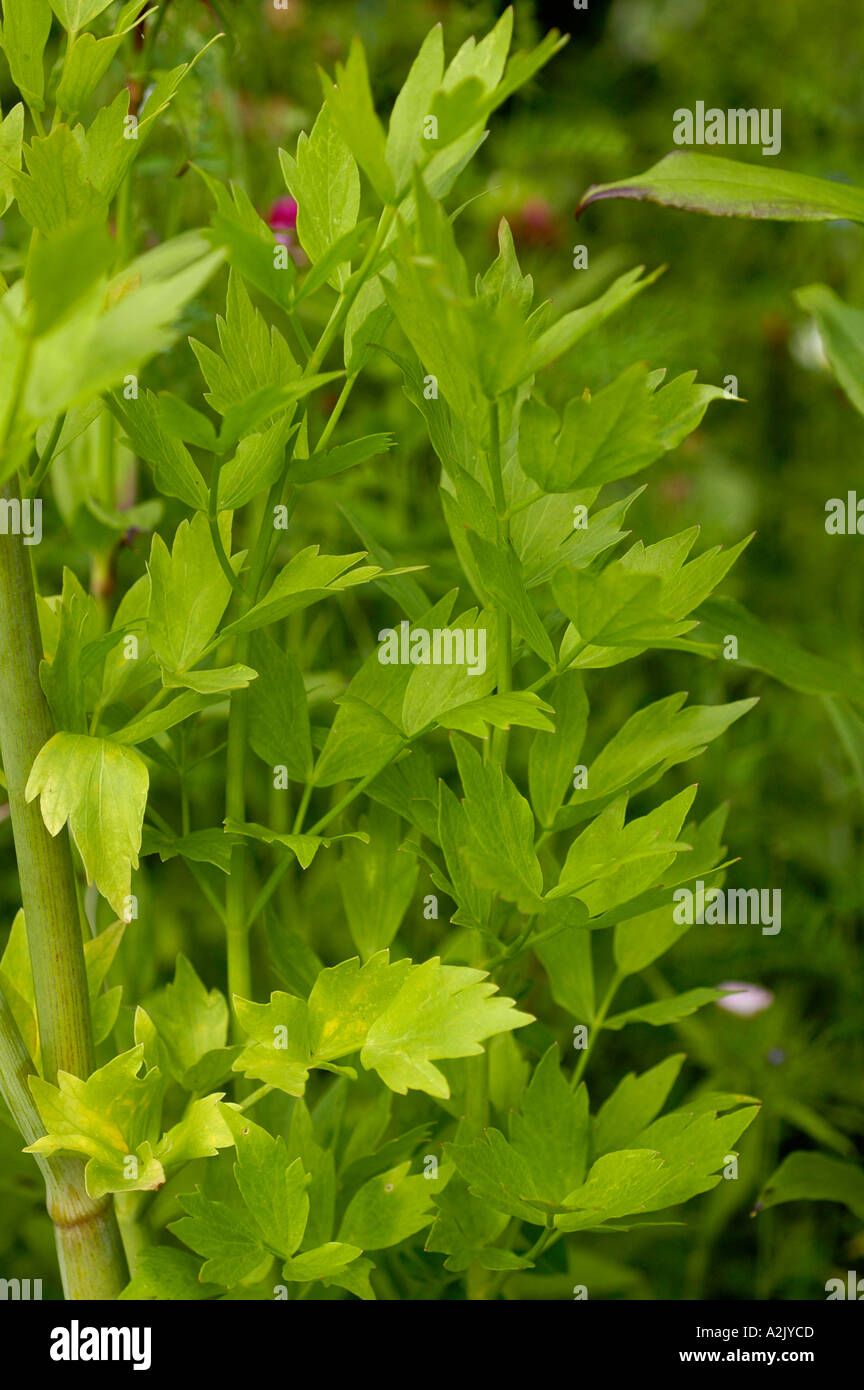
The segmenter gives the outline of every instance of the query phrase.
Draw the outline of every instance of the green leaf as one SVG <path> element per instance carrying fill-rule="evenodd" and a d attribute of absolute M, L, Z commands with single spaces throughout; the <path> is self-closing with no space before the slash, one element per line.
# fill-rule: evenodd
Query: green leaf
<path fill-rule="evenodd" d="M 430 1180 L 423 1175 L 410 1176 L 410 1161 L 376 1175 L 360 1188 L 350 1202 L 341 1223 L 338 1238 L 364 1250 L 378 1250 L 393 1246 L 431 1225 L 433 1220 L 432 1197 L 442 1179 Z"/>
<path fill-rule="evenodd" d="M 224 248 L 231 266 L 275 304 L 286 310 L 291 308 L 294 297 L 297 269 L 288 249 L 276 240 L 275 234 L 261 218 L 244 190 L 235 184 L 228 190 L 214 178 L 199 169 L 216 203 L 211 225 L 210 240 L 216 245 Z"/>
<path fill-rule="evenodd" d="M 51 0 L 51 6 L 64 28 L 71 33 L 75 33 L 90 23 L 102 13 L 111 4 L 113 0 Z"/>
<path fill-rule="evenodd" d="M 696 792 L 693 785 L 645 815 L 625 823 L 626 795 L 618 798 L 604 809 L 571 844 L 557 885 L 547 896 L 550 900 L 577 893 L 593 917 L 648 890 L 668 869 L 680 851 L 690 851 L 690 845 L 677 839 Z"/>
<path fill-rule="evenodd" d="M 258 675 L 247 697 L 250 745 L 259 758 L 272 769 L 284 766 L 290 779 L 305 783 L 312 769 L 312 752 L 308 706 L 302 675 L 296 659 L 292 653 L 282 651 L 270 636 L 264 633 L 256 633 L 252 640 L 251 659 Z"/>
<path fill-rule="evenodd" d="M 57 87 L 56 98 L 59 109 L 70 116 L 74 116 L 91 97 L 115 56 L 125 35 L 133 30 L 146 16 L 139 14 L 146 7 L 146 0 L 133 0 L 133 4 L 125 6 L 121 12 L 114 33 L 98 40 L 90 33 L 78 33 L 68 46 L 64 59 L 61 77 Z"/>
<path fill-rule="evenodd" d="M 791 688 L 809 694 L 840 695 L 864 704 L 864 678 L 840 663 L 807 652 L 748 612 L 743 606 L 728 598 L 712 598 L 701 605 L 697 615 L 701 624 L 707 632 L 721 641 L 729 634 L 738 637 L 738 661 L 744 665 L 764 671 Z"/>
<path fill-rule="evenodd" d="M 495 685 L 496 634 L 497 620 L 492 612 L 469 609 L 440 632 L 440 660 L 436 664 L 435 631 L 424 627 L 410 627 L 406 622 L 399 630 L 387 629 L 379 634 L 379 641 L 386 640 L 395 646 L 398 638 L 400 660 L 405 649 L 413 666 L 408 677 L 401 709 L 401 724 L 410 737 L 451 711 L 490 694 Z M 379 657 L 396 655 L 383 647 L 379 649 Z"/>
<path fill-rule="evenodd" d="M 93 695 L 93 680 L 83 680 L 83 652 L 97 639 L 99 628 L 98 610 L 95 599 L 86 593 L 72 571 L 64 568 L 62 592 L 58 608 L 59 630 L 53 657 L 40 663 L 39 678 L 57 728 L 75 733 L 84 733 L 87 727 L 86 710 Z"/>
<path fill-rule="evenodd" d="M 235 664 L 229 667 L 177 673 L 163 671 L 163 683 L 166 688 L 184 688 L 206 695 L 246 688 L 256 677 L 256 672 L 249 667 L 241 664 Z"/>
<path fill-rule="evenodd" d="M 632 1023 L 642 1022 L 658 1026 L 678 1021 L 693 1014 L 700 1008 L 723 997 L 726 991 L 703 987 L 699 987 L 670 998 L 661 1000 L 608 1017 L 604 1022 L 604 1028 L 616 1031 Z"/>
<path fill-rule="evenodd" d="M 696 1113 L 685 1110 L 673 1112 L 639 1132 L 633 1143 L 641 1147 L 605 1154 L 595 1162 L 585 1183 L 565 1197 L 565 1205 L 572 1210 L 556 1215 L 554 1224 L 563 1231 L 589 1230 L 629 1214 L 655 1211 L 678 1204 L 715 1187 L 722 1179 L 721 1170 L 735 1141 L 758 1114 L 758 1107 L 740 1107 L 721 1115 L 712 1110 Z"/>
<path fill-rule="evenodd" d="M 176 1079 L 182 1082 L 184 1074 L 209 1050 L 225 1047 L 228 1030 L 228 1007 L 224 997 L 216 988 L 208 992 L 185 955 L 179 954 L 176 961 L 174 980 L 146 1001 L 147 1012 L 154 1023 L 165 1049 L 171 1070 Z"/>
<path fill-rule="evenodd" d="M 592 203 L 605 198 L 643 199 L 668 206 L 715 215 L 793 221 L 838 220 L 864 221 L 864 191 L 839 182 L 828 181 L 758 164 L 744 164 L 727 159 L 681 151 L 669 154 L 643 174 L 609 184 L 591 186 L 584 195 L 577 209 L 577 215 Z"/>
<path fill-rule="evenodd" d="M 565 352 L 590 331 L 599 326 L 657 279 L 661 269 L 642 277 L 644 266 L 639 266 L 619 277 L 598 299 L 587 305 L 571 311 L 546 330 L 536 339 L 530 358 L 525 362 L 522 377 L 536 373 Z"/>
<path fill-rule="evenodd" d="M 557 830 L 584 818 L 623 790 L 634 791 L 653 784 L 669 768 L 701 754 L 710 742 L 721 735 L 757 702 L 752 699 L 715 706 L 684 706 L 687 692 L 679 692 L 646 706 L 629 717 L 591 763 L 586 786 L 575 790 L 568 803 L 556 817 L 555 826 Z"/>
<path fill-rule="evenodd" d="M 84 943 L 84 949 L 88 988 L 95 1043 L 103 1042 L 114 1027 L 122 998 L 122 986 L 118 985 L 111 989 L 103 992 L 105 978 L 112 964 L 124 933 L 125 924 L 119 921 Z"/>
<path fill-rule="evenodd" d="M 0 122 L 0 216 L 5 214 L 14 197 L 14 176 L 21 170 L 24 121 L 24 104 L 19 102 Z"/>
<path fill-rule="evenodd" d="M 297 553 L 276 578 L 267 593 L 242 617 L 224 627 L 225 633 L 254 631 L 313 604 L 332 593 L 367 582 L 380 572 L 377 566 L 362 566 L 353 568 L 366 552 L 340 556 L 319 555 L 319 545 L 311 545 Z"/>
<path fill-rule="evenodd" d="M 234 1006 L 240 1027 L 250 1039 L 233 1065 L 232 1069 L 276 1087 L 290 1095 L 303 1096 L 310 1067 L 310 1051 L 308 1035 L 308 1013 L 306 1001 L 276 990 L 271 994 L 269 1003 L 261 1005 L 235 997 Z"/>
<path fill-rule="evenodd" d="M 533 738 L 529 758 L 529 783 L 532 807 L 539 823 L 544 827 L 550 827 L 563 801 L 567 788 L 571 786 L 587 727 L 589 708 L 581 673 L 572 670 L 558 677 L 551 689 L 550 702 L 554 715 L 554 728 L 552 734 L 540 732 Z"/>
<path fill-rule="evenodd" d="M 288 479 L 293 483 L 305 483 L 336 475 L 382 454 L 391 448 L 395 442 L 393 436 L 388 434 L 373 434 L 320 453 L 315 453 L 306 459 L 294 459 L 289 466 Z"/>
<path fill-rule="evenodd" d="M 346 65 L 336 63 L 336 82 L 331 84 L 325 75 L 321 74 L 325 98 L 335 124 L 357 163 L 367 176 L 378 197 L 385 203 L 392 202 L 395 194 L 395 184 L 386 160 L 384 131 L 375 112 L 364 51 L 360 40 L 355 37 L 352 41 Z"/>
<path fill-rule="evenodd" d="M 394 178 L 397 193 L 402 193 L 410 184 L 414 165 L 421 161 L 429 146 L 423 139 L 425 117 L 431 113 L 431 102 L 444 77 L 444 50 L 441 24 L 436 24 L 427 35 L 395 100 L 389 122 L 386 145 L 386 159 Z"/>
<path fill-rule="evenodd" d="M 250 1217 L 244 1212 L 238 1212 L 223 1202 L 211 1200 L 198 1191 L 179 1195 L 180 1204 L 187 1215 L 169 1224 L 169 1230 L 198 1254 L 206 1257 L 199 1278 L 232 1288 L 258 1272 L 270 1258 Z"/>
<path fill-rule="evenodd" d="M 622 568 L 619 562 L 611 564 L 599 574 L 569 569 L 559 570 L 553 578 L 552 588 L 556 601 L 569 619 L 582 642 L 608 646 L 647 643 L 651 633 L 678 634 L 679 628 L 671 623 L 661 607 L 662 584 L 656 574 L 632 573 Z"/>
<path fill-rule="evenodd" d="M 528 804 L 498 763 L 484 762 L 464 738 L 453 738 L 453 746 L 465 794 L 464 807 L 469 835 L 462 851 L 477 883 L 498 893 L 509 901 L 516 902 L 525 911 L 536 911 L 543 884 L 542 872 L 534 847 L 534 819 Z"/>
<path fill-rule="evenodd" d="M 160 401 L 153 393 L 146 391 L 133 402 L 123 402 L 119 396 L 107 396 L 106 403 L 119 422 L 133 449 L 152 466 L 157 487 L 162 494 L 178 498 L 195 510 L 206 510 L 208 503 L 208 492 L 202 476 L 182 440 L 165 428 Z"/>
<path fill-rule="evenodd" d="M 461 967 L 442 966 L 436 958 L 414 967 L 390 1005 L 376 1018 L 369 1029 L 361 1055 L 363 1067 L 376 1070 L 387 1086 L 402 1095 L 410 1088 L 445 1098 L 450 1094 L 448 1083 L 440 1070 L 432 1064 L 434 1059 L 473 1056 L 482 1053 L 481 1042 L 486 1038 L 527 1024 L 533 1016 L 516 1011 L 511 999 L 496 996 L 498 987 L 486 979 L 485 972 Z"/>
<path fill-rule="evenodd" d="M 143 1062 L 143 1047 L 139 1045 L 113 1059 L 85 1080 L 61 1071 L 56 1086 L 32 1075 L 30 1087 L 47 1132 L 26 1151 L 48 1155 L 58 1152 L 75 1152 L 86 1156 L 85 1183 L 92 1198 L 115 1192 L 157 1189 L 165 1179 L 163 1166 L 153 1155 L 150 1141 L 161 1101 L 162 1083 L 156 1068 L 137 1078 Z"/>
<path fill-rule="evenodd" d="M 435 1197 L 435 1220 L 425 1242 L 425 1250 L 447 1254 L 443 1267 L 454 1272 L 464 1271 L 480 1257 L 481 1251 L 487 1256 L 492 1254 L 485 1248 L 501 1234 L 509 1222 L 509 1215 L 500 1212 L 471 1195 L 466 1184 L 457 1175 Z"/>
<path fill-rule="evenodd" d="M 132 868 L 137 868 L 142 824 L 149 783 L 148 769 L 138 754 L 107 739 L 58 732 L 44 745 L 35 759 L 24 794 L 29 802 L 39 795 L 42 817 L 50 834 L 57 835 L 68 820 L 72 837 L 81 855 L 86 873 L 121 918 L 127 917 Z"/>
<path fill-rule="evenodd" d="M 391 944 L 398 931 L 413 896 L 418 876 L 418 865 L 409 854 L 399 852 L 399 821 L 381 808 L 373 806 L 368 822 L 364 822 L 364 828 L 369 831 L 368 844 L 346 843 L 339 865 L 338 877 L 342 900 L 353 942 L 364 960 Z"/>
<path fill-rule="evenodd" d="M 587 393 L 570 401 L 560 422 L 554 411 L 529 398 L 521 414 L 520 461 L 525 472 L 547 492 L 567 492 L 576 487 L 598 487 L 640 471 L 676 445 L 699 424 L 711 400 L 725 398 L 722 388 L 694 385 L 695 372 L 683 375 L 655 394 L 656 375 L 649 376 L 646 365 L 637 362 L 594 396 Z"/>
<path fill-rule="evenodd" d="M 558 1066 L 557 1046 L 545 1052 L 522 1096 L 519 1111 L 511 1116 L 509 1142 L 498 1130 L 488 1129 L 470 1145 L 450 1144 L 446 1150 L 472 1193 L 498 1210 L 542 1227 L 573 1186 L 581 1184 L 585 1174 L 590 1133 L 587 1092 L 583 1085 L 574 1092 Z"/>
<path fill-rule="evenodd" d="M 595 1014 L 595 995 L 591 935 L 577 928 L 562 930 L 534 948 L 548 975 L 553 998 L 576 1019 L 588 1022 Z"/>
<path fill-rule="evenodd" d="M 301 371 L 284 339 L 253 305 L 239 273 L 232 268 L 229 274 L 225 316 L 218 316 L 216 321 L 221 355 L 193 339 L 189 341 L 210 389 L 204 400 L 224 416 L 231 406 L 241 404 L 257 392 L 267 387 L 284 385 L 299 380 Z"/>
<path fill-rule="evenodd" d="M 690 929 L 690 923 L 677 921 L 673 903 L 669 900 L 661 905 L 617 923 L 614 930 L 614 954 L 617 967 L 624 975 L 639 973 L 661 956 Z M 678 881 L 689 881 L 710 874 L 721 860 L 724 847 L 720 843 L 728 807 L 722 806 L 698 826 L 689 824 L 683 832 L 692 850 L 674 868 L 664 872 L 664 886 L 668 890 Z"/>
<path fill-rule="evenodd" d="M 14 176 L 13 185 L 20 212 L 27 222 L 46 237 L 63 231 L 76 222 L 104 218 L 107 213 L 107 198 L 85 177 L 84 156 L 81 146 L 68 126 L 59 125 L 47 135 L 35 137 L 24 150 L 25 171 Z"/>
<path fill-rule="evenodd" d="M 356 957 L 320 974 L 307 1002 L 276 991 L 266 1006 L 235 999 L 238 1020 L 252 1039 L 233 1068 L 294 1095 L 302 1095 L 310 1068 L 317 1066 L 333 1069 L 334 1060 L 362 1049 L 361 1061 L 365 1069 L 375 1069 L 389 1088 L 403 1095 L 410 1088 L 445 1098 L 451 1094 L 446 1079 L 432 1060 L 479 1055 L 483 1039 L 530 1022 L 530 1016 L 516 1012 L 510 999 L 489 997 L 498 991 L 482 972 L 466 968 L 442 966 L 437 958 L 416 966 L 407 960 L 390 963 L 388 951 L 380 951 L 361 967 Z"/>
<path fill-rule="evenodd" d="M 491 544 L 469 530 L 467 537 L 469 548 L 481 574 L 484 587 L 488 593 L 511 617 L 516 632 L 549 667 L 555 667 L 556 655 L 550 638 L 530 599 L 520 563 L 512 547 L 503 548 L 496 544 Z"/>
<path fill-rule="evenodd" d="M 182 521 L 177 529 L 170 553 L 159 535 L 154 535 L 148 567 L 151 583 L 151 596 L 147 631 L 152 648 L 159 661 L 168 672 L 186 674 L 200 658 L 217 628 L 231 595 L 231 586 L 218 562 L 206 515 L 199 512 L 189 521 Z M 231 514 L 223 512 L 218 522 L 224 548 L 230 546 Z M 234 568 L 238 570 L 243 556 L 234 556 Z"/>
<path fill-rule="evenodd" d="M 825 351 L 833 371 L 850 400 L 859 412 L 864 413 L 864 312 L 847 305 L 827 286 L 816 284 L 795 291 L 795 298 L 798 304 L 815 318 Z"/>
<path fill-rule="evenodd" d="M 329 104 L 324 104 L 309 135 L 300 134 L 294 159 L 280 149 L 280 160 L 286 183 L 297 204 L 297 230 L 299 242 L 313 266 L 347 233 L 355 227 L 360 204 L 360 180 L 356 162 L 338 127 Z M 335 268 L 329 279 L 334 288 L 341 289 L 348 277 L 350 266 L 344 262 Z"/>
<path fill-rule="evenodd" d="M 519 1109 L 510 1119 L 510 1143 L 526 1160 L 539 1196 L 550 1202 L 556 1202 L 583 1180 L 587 1161 L 589 1139 L 588 1096 L 584 1085 L 573 1090 L 560 1068 L 557 1045 L 546 1051 L 535 1069 L 530 1083 L 523 1094 Z"/>
<path fill-rule="evenodd" d="M 555 711 L 531 691 L 495 694 L 457 707 L 440 716 L 438 720 L 441 727 L 474 735 L 486 739 L 490 727 L 509 729 L 513 725 L 554 732 L 554 726 L 547 717 Z"/>
<path fill-rule="evenodd" d="M 636 1139 L 640 1132 L 655 1119 L 666 1102 L 684 1061 L 684 1054 L 675 1054 L 637 1077 L 634 1072 L 629 1072 L 620 1082 L 601 1108 L 595 1120 L 594 1151 L 596 1157 L 615 1150 L 628 1148 Z"/>
<path fill-rule="evenodd" d="M 266 843 L 282 845 L 290 850 L 304 869 L 309 867 L 321 847 L 329 848 L 334 840 L 347 839 L 369 840 L 364 832 L 347 832 L 341 835 L 325 836 L 298 833 L 278 832 L 267 827 L 251 822 L 239 822 L 227 817 L 225 824 L 226 832 L 232 835 L 241 835 L 260 840 Z"/>
<path fill-rule="evenodd" d="M 118 1296 L 118 1301 L 194 1301 L 213 1298 L 221 1293 L 221 1285 L 201 1283 L 198 1277 L 200 1261 L 186 1252 L 166 1246 L 151 1246 L 140 1251 L 136 1259 L 134 1276 Z"/>
<path fill-rule="evenodd" d="M 0 40 L 8 62 L 13 82 L 31 109 L 42 112 L 45 108 L 44 97 L 44 71 L 43 56 L 52 23 L 51 9 L 47 0 L 4 0 L 2 33 Z"/>
<path fill-rule="evenodd" d="M 299 1157 L 290 1162 L 284 1140 L 280 1136 L 274 1137 L 239 1112 L 234 1112 L 229 1121 L 236 1137 L 237 1155 L 234 1171 L 238 1187 L 245 1203 L 257 1223 L 264 1241 L 286 1259 L 292 1256 L 302 1242 L 309 1215 L 310 1201 L 307 1190 L 310 1180 Z"/>
<path fill-rule="evenodd" d="M 322 1246 L 302 1253 L 286 1261 L 282 1268 L 283 1277 L 289 1281 L 305 1283 L 314 1280 L 327 1280 L 343 1274 L 362 1253 L 360 1248 L 346 1243 L 338 1242 L 330 1242 Z"/>
<path fill-rule="evenodd" d="M 191 1101 L 180 1121 L 164 1134 L 155 1148 L 155 1158 L 162 1163 L 166 1171 L 180 1167 L 192 1160 L 216 1156 L 218 1149 L 233 1146 L 234 1139 L 224 1117 L 224 1112 L 221 1103 L 223 1091 Z"/>
<path fill-rule="evenodd" d="M 142 714 L 112 734 L 112 741 L 129 746 L 134 746 L 170 729 L 207 706 L 207 697 L 193 690 L 187 690 L 161 708 Z"/>
<path fill-rule="evenodd" d="M 764 1186 L 756 1206 L 757 1211 L 791 1201 L 830 1201 L 844 1204 L 859 1220 L 864 1220 L 864 1174 L 860 1168 L 817 1152 L 799 1151 L 786 1156 Z"/>

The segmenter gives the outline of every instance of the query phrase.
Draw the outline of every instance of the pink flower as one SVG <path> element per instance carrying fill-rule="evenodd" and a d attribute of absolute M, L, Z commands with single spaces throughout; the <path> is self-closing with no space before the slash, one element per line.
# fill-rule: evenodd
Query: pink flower
<path fill-rule="evenodd" d="M 284 196 L 275 200 L 269 212 L 267 221 L 271 229 L 276 233 L 282 233 L 293 232 L 296 228 L 298 208 L 296 201 L 291 196 Z"/>
<path fill-rule="evenodd" d="M 738 981 L 728 981 L 721 984 L 718 988 L 737 992 L 717 1001 L 718 1006 L 728 1012 L 744 1017 L 750 1017 L 765 1010 L 773 1004 L 774 996 L 770 991 L 760 986 Z"/>

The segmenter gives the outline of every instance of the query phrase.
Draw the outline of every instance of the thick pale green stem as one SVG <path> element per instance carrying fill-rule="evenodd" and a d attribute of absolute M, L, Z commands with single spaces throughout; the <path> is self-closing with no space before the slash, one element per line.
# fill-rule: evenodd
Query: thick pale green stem
<path fill-rule="evenodd" d="M 21 536 L 0 536 L 0 739 L 32 968 L 45 1078 L 54 1081 L 60 1069 L 85 1078 L 93 1067 L 93 1045 L 81 930 L 70 846 L 64 833 L 53 839 L 44 826 L 37 802 L 26 804 L 24 790 L 34 758 L 55 731 L 37 674 L 42 652 L 29 554 Z M 62 1166 L 61 1177 L 48 1193 L 49 1211 L 55 1224 L 66 1293 L 69 1298 L 113 1297 L 126 1279 L 122 1248 L 111 1203 L 96 1204 L 85 1194 L 82 1165 L 71 1160 Z M 21 497 L 15 481 L 3 493 L 13 503 Z"/>

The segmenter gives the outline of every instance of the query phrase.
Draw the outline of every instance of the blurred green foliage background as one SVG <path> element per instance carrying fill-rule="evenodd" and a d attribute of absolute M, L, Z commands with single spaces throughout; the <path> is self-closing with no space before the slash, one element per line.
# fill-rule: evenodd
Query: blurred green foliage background
<path fill-rule="evenodd" d="M 825 534 L 825 502 L 861 486 L 864 426 L 823 365 L 818 338 L 791 298 L 795 287 L 823 280 L 854 305 L 864 306 L 862 230 L 847 224 L 787 226 L 695 217 L 631 202 L 598 203 L 576 224 L 572 211 L 586 186 L 641 171 L 672 149 L 672 112 L 695 104 L 782 109 L 782 146 L 776 166 L 864 185 L 863 10 L 840 0 L 724 0 L 590 0 L 589 7 L 517 0 L 517 47 L 529 47 L 550 24 L 570 31 L 572 41 L 535 83 L 498 114 L 485 147 L 457 189 L 463 250 L 473 270 L 492 259 L 498 218 L 510 219 L 524 268 L 561 309 L 589 300 L 631 264 L 668 265 L 658 284 L 550 373 L 549 397 L 599 388 L 636 359 L 719 384 L 734 374 L 743 402 L 716 406 L 687 445 L 655 468 L 628 521 L 647 543 L 699 523 L 702 548 L 757 533 L 722 590 L 806 648 L 863 669 L 864 591 L 858 538 Z M 763 1115 L 743 1141 L 738 1177 L 686 1209 L 686 1225 L 582 1240 L 561 1272 L 524 1281 L 523 1295 L 565 1297 L 570 1283 L 586 1283 L 593 1298 L 822 1298 L 826 1280 L 864 1258 L 864 1234 L 850 1213 L 833 1203 L 788 1205 L 750 1218 L 756 1192 L 784 1153 L 803 1146 L 854 1158 L 864 1135 L 864 1013 L 861 1006 L 862 802 L 855 771 L 821 703 L 728 663 L 657 652 L 625 667 L 588 674 L 592 719 L 588 760 L 635 708 L 678 689 L 700 704 L 760 695 L 758 707 L 695 763 L 666 775 L 664 796 L 699 778 L 699 816 L 728 800 L 729 886 L 782 888 L 783 932 L 770 938 L 753 927 L 701 927 L 688 934 L 653 977 L 658 992 L 738 980 L 766 986 L 775 1001 L 755 1018 L 739 1018 L 713 1007 L 672 1030 L 637 1026 L 601 1039 L 588 1078 L 595 1106 L 629 1069 L 643 1070 L 678 1044 L 688 1055 L 688 1078 L 763 1098 Z M 228 36 L 205 56 L 139 163 L 131 217 L 138 248 L 210 219 L 207 195 L 190 162 L 243 184 L 263 214 L 284 192 L 276 150 L 291 148 L 321 103 L 316 64 L 331 70 L 355 31 L 363 37 L 379 109 L 386 112 L 428 27 L 443 20 L 449 55 L 468 34 L 485 32 L 503 5 L 442 0 L 290 0 L 278 11 L 269 0 L 171 0 L 153 52 L 154 66 L 174 66 L 222 28 Z M 437 466 L 393 365 L 381 354 L 353 396 L 341 437 L 392 429 L 399 443 L 392 453 L 334 483 L 317 484 L 297 521 L 298 543 L 354 550 L 346 509 L 402 564 L 428 564 L 425 585 L 437 595 L 460 579 L 437 496 Z M 130 927 L 122 958 L 127 1000 L 144 997 L 184 948 L 209 983 L 222 986 L 220 931 L 181 865 L 150 861 L 136 880 L 141 919 Z M 296 632 L 306 668 L 318 672 L 313 718 L 329 724 L 335 695 L 394 615 L 381 594 L 333 605 Z M 38 1215 L 36 1170 L 2 1129 L 3 1191 L 26 1200 L 0 1203 L 0 1243 L 14 1250 L 14 1274 L 40 1274 L 51 1230 Z M 63 562 L 92 579 L 92 549 L 72 476 L 46 521 L 38 562 L 43 592 L 57 591 Z M 339 889 L 321 859 L 299 887 L 286 883 L 280 904 L 313 925 L 316 948 L 328 962 L 350 953 Z M 100 563 L 107 603 L 141 572 L 150 541 L 139 535 Z M 196 397 L 201 381 L 184 340 L 149 373 L 148 384 Z M 9 822 L 1 826 L 0 924 L 7 928 L 18 904 Z M 224 290 L 221 278 L 188 321 L 188 331 L 209 341 Z M 21 264 L 17 228 L 10 217 L 0 247 L 0 271 Z M 159 874 L 158 914 L 147 912 L 149 883 Z M 588 270 L 573 270 L 574 246 L 588 247 Z M 558 1014 L 548 1028 L 567 1047 L 568 1027 Z M 210 763 L 213 801 L 221 800 L 218 764 Z M 257 942 L 261 977 L 267 973 L 266 942 Z M 4 110 L 13 94 L 5 72 L 0 87 Z M 105 88 L 113 91 L 123 64 L 115 64 Z M 516 770 L 526 748 L 514 737 Z"/>

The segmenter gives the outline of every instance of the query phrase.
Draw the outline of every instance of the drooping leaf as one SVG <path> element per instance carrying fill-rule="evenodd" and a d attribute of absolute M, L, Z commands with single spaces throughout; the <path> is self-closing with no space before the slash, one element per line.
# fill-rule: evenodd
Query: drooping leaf
<path fill-rule="evenodd" d="M 668 206 L 715 215 L 795 221 L 847 219 L 864 222 L 864 191 L 847 185 L 757 164 L 745 164 L 719 157 L 679 151 L 669 154 L 643 174 L 609 184 L 592 186 L 582 197 L 577 213 L 600 199 L 621 197 L 647 200 Z"/>
<path fill-rule="evenodd" d="M 756 1209 L 760 1210 L 791 1201 L 830 1201 L 844 1204 L 859 1220 L 864 1219 L 864 1174 L 859 1167 L 818 1152 L 798 1151 L 787 1155 L 766 1183 L 760 1194 Z"/>
<path fill-rule="evenodd" d="M 107 739 L 58 732 L 43 746 L 34 762 L 25 791 L 28 802 L 39 796 L 43 820 L 50 833 L 56 836 L 67 822 L 88 876 L 120 917 L 127 916 L 132 870 L 138 867 L 142 823 L 149 785 L 148 769 L 138 754 Z"/>

